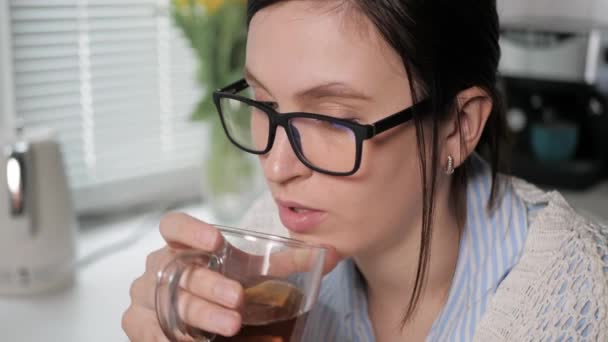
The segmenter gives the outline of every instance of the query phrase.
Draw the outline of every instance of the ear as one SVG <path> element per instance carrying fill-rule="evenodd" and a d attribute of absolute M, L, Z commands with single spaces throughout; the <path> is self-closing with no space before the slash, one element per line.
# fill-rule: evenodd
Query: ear
<path fill-rule="evenodd" d="M 460 92 L 457 96 L 454 111 L 442 128 L 444 146 L 442 153 L 442 160 L 446 161 L 449 155 L 454 158 L 454 166 L 455 168 L 461 165 L 475 149 L 480 139 L 485 126 L 493 107 L 492 99 L 484 90 L 478 87 L 473 87 Z"/>

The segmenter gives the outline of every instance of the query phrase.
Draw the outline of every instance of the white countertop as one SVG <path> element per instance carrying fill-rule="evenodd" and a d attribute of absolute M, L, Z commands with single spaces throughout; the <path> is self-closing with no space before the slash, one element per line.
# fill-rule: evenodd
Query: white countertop
<path fill-rule="evenodd" d="M 158 231 L 158 220 L 148 214 L 111 223 L 105 223 L 96 228 L 82 231 L 79 238 L 79 255 L 83 257 L 104 246 L 123 241 L 133 231 L 141 231 L 142 237 L 137 242 L 113 254 L 107 256 L 79 270 L 76 284 L 71 288 L 62 292 L 32 297 L 10 298 L 0 298 L 0 331 L 1 341 L 20 342 L 49 341 L 74 342 L 101 342 L 128 341 L 121 328 L 121 317 L 129 302 L 129 289 L 131 282 L 143 272 L 146 256 L 152 251 L 161 247 L 163 243 Z M 585 192 L 564 192 L 569 201 L 582 212 L 590 214 L 608 222 L 608 182 Z M 208 209 L 200 207 L 189 207 L 181 210 L 194 216 L 213 222 L 212 215 Z"/>
<path fill-rule="evenodd" d="M 129 303 L 129 290 L 131 282 L 143 273 L 146 257 L 150 252 L 163 246 L 163 242 L 158 232 L 158 219 L 154 224 L 149 215 L 142 216 L 128 219 L 113 223 L 107 223 L 95 228 L 82 231 L 79 238 L 79 255 L 83 257 L 100 248 L 114 243 L 124 241 L 134 229 L 142 233 L 141 239 L 126 248 L 91 263 L 78 271 L 77 280 L 73 287 L 58 293 L 30 297 L 0 298 L 0 341 L 15 342 L 51 341 L 72 342 L 123 342 L 128 340 L 121 328 L 121 318 Z M 197 217 L 212 221 L 210 211 L 204 208 L 191 207 L 182 210 Z M 145 220 L 147 227 L 141 226 Z"/>

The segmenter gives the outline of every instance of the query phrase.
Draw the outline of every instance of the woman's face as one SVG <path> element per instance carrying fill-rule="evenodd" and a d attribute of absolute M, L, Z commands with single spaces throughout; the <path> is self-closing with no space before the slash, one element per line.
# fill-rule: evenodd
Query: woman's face
<path fill-rule="evenodd" d="M 411 106 L 412 102 L 409 84 L 401 59 L 386 43 L 368 20 L 351 9 L 337 8 L 333 5 L 319 5 L 319 1 L 286 1 L 262 10 L 252 18 L 248 39 L 246 67 L 247 80 L 253 89 L 257 100 L 274 102 L 278 112 L 309 112 L 356 120 L 361 123 L 371 123 Z M 271 152 L 260 157 L 266 180 L 278 206 L 282 221 L 295 238 L 332 245 L 343 255 L 352 256 L 388 248 L 412 232 L 411 227 L 419 227 L 421 184 L 415 128 L 411 122 L 392 129 L 364 142 L 361 167 L 354 176 L 342 177 L 331 176 L 312 171 L 298 160 L 283 129 L 279 127 Z"/>

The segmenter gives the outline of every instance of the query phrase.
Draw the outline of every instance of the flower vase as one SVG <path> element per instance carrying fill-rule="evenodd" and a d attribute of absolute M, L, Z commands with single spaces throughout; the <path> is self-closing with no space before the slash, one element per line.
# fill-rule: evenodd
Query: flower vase
<path fill-rule="evenodd" d="M 203 184 L 203 192 L 218 224 L 236 224 L 245 213 L 255 199 L 261 192 L 264 183 L 258 159 L 255 155 L 249 154 L 240 150 L 229 141 L 221 127 L 214 127 L 211 132 L 211 143 L 210 150 L 204 165 L 205 174 Z"/>

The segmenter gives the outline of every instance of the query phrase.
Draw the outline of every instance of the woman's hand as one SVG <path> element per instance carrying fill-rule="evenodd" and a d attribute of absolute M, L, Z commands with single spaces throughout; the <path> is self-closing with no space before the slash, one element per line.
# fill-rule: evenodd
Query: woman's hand
<path fill-rule="evenodd" d="M 163 217 L 160 224 L 160 233 L 168 245 L 148 255 L 144 274 L 134 281 L 130 289 L 131 304 L 123 316 L 122 327 L 131 341 L 136 342 L 168 341 L 160 327 L 155 310 L 155 291 L 157 275 L 173 258 L 177 252 L 187 249 L 211 252 L 217 250 L 223 243 L 223 239 L 219 231 L 211 225 L 184 214 L 172 213 Z M 237 309 L 242 305 L 244 294 L 242 286 L 237 282 L 224 277 L 217 273 L 206 269 L 196 269 L 189 277 L 182 277 L 182 288 L 178 308 L 181 319 L 187 324 L 209 332 L 225 336 L 234 336 L 241 328 L 241 317 Z"/>

